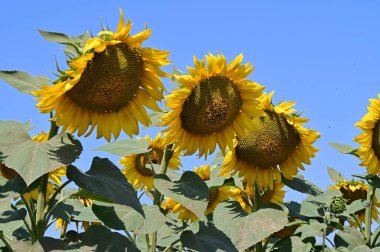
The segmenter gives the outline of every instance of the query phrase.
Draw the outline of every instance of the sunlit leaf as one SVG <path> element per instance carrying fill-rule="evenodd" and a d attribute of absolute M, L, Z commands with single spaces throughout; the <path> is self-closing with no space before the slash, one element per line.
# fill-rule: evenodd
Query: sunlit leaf
<path fill-rule="evenodd" d="M 93 150 L 98 151 L 104 151 L 118 156 L 122 156 L 134 154 L 138 154 L 145 153 L 149 152 L 149 141 L 145 139 L 132 140 L 130 139 L 123 139 L 125 140 L 116 141 L 105 145 L 95 149 Z"/>
<path fill-rule="evenodd" d="M 338 183 L 344 181 L 348 181 L 343 175 L 334 169 L 330 167 L 327 167 L 328 174 L 333 182 L 334 182 Z"/>
<path fill-rule="evenodd" d="M 27 128 L 23 124 L 19 123 L 19 127 L 15 127 L 7 121 L 0 121 L 0 153 L 2 161 L 6 166 L 15 170 L 21 176 L 28 186 L 34 181 L 42 175 L 55 170 L 61 167 L 72 163 L 78 158 L 82 150 L 82 146 L 79 141 L 75 139 L 66 133 L 60 134 L 45 142 L 39 143 L 31 139 L 28 134 Z"/>
<path fill-rule="evenodd" d="M 43 85 L 48 85 L 50 81 L 47 77 L 43 76 L 32 76 L 29 74 L 25 72 L 17 71 L 0 71 L 0 80 L 2 80 L 11 86 L 15 88 L 20 92 L 24 93 L 29 94 L 33 91 L 35 91 L 41 89 Z"/>
<path fill-rule="evenodd" d="M 287 239 L 281 244 L 280 252 L 286 252 L 290 251 L 295 252 L 309 252 L 312 248 L 312 244 L 308 243 L 304 243 L 301 238 L 300 238 L 296 236 L 292 236 Z"/>
<path fill-rule="evenodd" d="M 243 251 L 258 242 L 263 240 L 272 234 L 282 229 L 288 222 L 287 212 L 274 209 L 261 209 L 258 211 L 248 215 L 240 215 L 233 210 L 228 202 L 227 202 L 218 205 L 214 213 L 213 217 L 215 225 L 219 230 L 222 230 L 228 236 L 239 251 Z"/>
<path fill-rule="evenodd" d="M 338 231 L 334 237 L 334 242 L 336 247 L 340 247 L 341 246 L 346 247 L 349 251 L 362 245 L 366 245 L 364 243 L 364 238 L 362 234 L 361 234 L 359 230 L 353 227 L 348 227 L 343 231 Z"/>
<path fill-rule="evenodd" d="M 356 151 L 358 150 L 349 145 L 336 143 L 332 142 L 329 142 L 330 147 L 331 146 L 338 151 L 343 154 L 349 154 L 357 156 Z"/>
<path fill-rule="evenodd" d="M 295 232 L 296 234 L 300 233 L 301 239 L 304 239 L 309 237 L 313 237 L 320 236 L 323 234 L 323 230 L 328 227 L 327 226 L 327 225 L 323 223 L 319 223 L 318 221 L 311 219 L 309 224 L 306 224 L 299 226 Z"/>

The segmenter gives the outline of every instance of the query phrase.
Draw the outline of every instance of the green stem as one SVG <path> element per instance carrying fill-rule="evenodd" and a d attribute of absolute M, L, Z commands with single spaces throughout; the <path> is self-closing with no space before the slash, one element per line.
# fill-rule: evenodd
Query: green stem
<path fill-rule="evenodd" d="M 365 232 L 363 228 L 362 224 L 359 220 L 357 216 L 354 214 L 350 214 L 350 216 L 352 216 L 357 224 L 359 228 L 361 233 L 363 236 L 364 238 L 365 236 Z"/>
<path fill-rule="evenodd" d="M 46 218 L 45 209 L 46 205 L 47 189 L 49 174 L 50 173 L 47 173 L 42 176 L 40 180 L 40 184 L 38 188 L 37 208 L 36 209 L 36 236 L 34 242 L 44 236 L 46 224 L 46 221 L 45 216 Z M 56 125 L 55 121 L 52 120 L 54 114 L 50 113 L 51 123 L 48 140 L 49 139 L 50 139 L 56 135 L 57 135 L 59 127 Z"/>
<path fill-rule="evenodd" d="M 260 191 L 256 182 L 255 181 L 254 190 L 255 190 L 254 197 L 254 210 L 255 212 L 259 210 L 261 206 L 261 198 Z M 261 252 L 263 251 L 262 242 L 260 241 L 255 245 L 256 249 L 255 251 L 257 252 Z"/>
<path fill-rule="evenodd" d="M 2 240 L 9 252 L 13 252 L 14 251 L 10 245 L 5 238 L 2 232 L 0 232 L 0 240 Z"/>
<path fill-rule="evenodd" d="M 377 232 L 376 236 L 374 238 L 372 243 L 372 247 L 375 247 L 377 241 L 380 235 L 380 232 Z"/>
<path fill-rule="evenodd" d="M 174 241 L 169 245 L 165 248 L 163 252 L 167 252 L 170 251 L 170 250 L 174 245 L 180 241 L 180 239 L 177 239 Z"/>
<path fill-rule="evenodd" d="M 23 195 L 20 195 L 20 197 L 26 208 L 30 219 L 31 225 L 31 229 L 28 229 L 29 233 L 31 237 L 32 241 L 35 241 L 36 229 L 36 224 L 34 216 L 34 212 L 32 211 L 31 207 Z"/>
<path fill-rule="evenodd" d="M 369 247 L 371 244 L 371 233 L 372 215 L 373 197 L 375 193 L 376 188 L 374 187 L 370 184 L 368 184 L 367 201 L 369 201 L 369 206 L 366 208 L 365 213 L 365 235 L 366 243 Z"/>
<path fill-rule="evenodd" d="M 174 144 L 170 144 L 168 145 L 167 145 L 164 151 L 160 169 L 159 174 L 166 174 L 168 166 L 168 164 L 174 152 L 172 148 Z M 155 252 L 156 250 L 157 234 L 157 230 L 156 232 L 150 233 L 147 238 L 148 250 L 148 252 Z M 162 201 L 162 197 L 161 193 L 157 190 L 155 189 L 154 193 L 154 197 L 153 204 L 158 206 L 160 207 Z"/>
<path fill-rule="evenodd" d="M 70 180 L 68 180 L 62 184 L 54 193 L 49 200 L 47 206 L 45 207 L 44 214 L 46 215 L 49 211 L 55 204 L 54 203 L 56 202 L 54 202 L 57 195 L 61 192 L 63 188 L 71 182 L 73 181 Z"/>

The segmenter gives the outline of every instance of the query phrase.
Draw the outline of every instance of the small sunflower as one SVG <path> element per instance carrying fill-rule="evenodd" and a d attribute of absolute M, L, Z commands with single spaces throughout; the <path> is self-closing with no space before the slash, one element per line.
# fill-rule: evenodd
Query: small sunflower
<path fill-rule="evenodd" d="M 217 143 L 224 154 L 226 146 L 233 147 L 232 140 L 236 134 L 240 136 L 244 135 L 246 129 L 252 129 L 251 118 L 262 114 L 258 107 L 258 103 L 256 99 L 260 96 L 264 87 L 245 78 L 253 71 L 253 67 L 248 63 L 241 65 L 243 58 L 242 54 L 236 57 L 231 63 L 227 64 L 226 58 L 222 55 L 215 56 L 210 53 L 206 57 L 207 67 L 203 59 L 200 61 L 194 56 L 194 62 L 195 68 L 188 67 L 189 75 L 177 76 L 179 83 L 184 87 L 175 91 L 166 97 L 166 106 L 172 110 L 161 118 L 163 122 L 162 126 L 169 126 L 166 130 L 168 133 L 168 140 L 171 142 L 176 142 L 176 149 L 185 150 L 186 155 L 191 155 L 199 149 L 199 156 L 213 153 Z"/>
<path fill-rule="evenodd" d="M 151 29 L 147 29 L 135 35 L 130 35 L 132 25 L 129 20 L 125 26 L 123 12 L 120 9 L 120 21 L 115 33 L 110 31 L 103 31 L 99 33 L 97 38 L 88 39 L 84 48 L 83 54 L 69 62 L 70 69 L 63 74 L 54 86 L 45 86 L 40 90 L 33 92 L 37 97 L 39 112 L 46 113 L 56 110 L 54 119 L 57 124 L 72 133 L 78 131 L 78 136 L 85 134 L 91 125 L 86 137 L 97 127 L 97 138 L 105 137 L 110 142 L 112 134 L 116 140 L 122 128 L 130 136 L 139 132 L 138 121 L 147 127 L 150 123 L 150 119 L 144 107 L 154 110 L 161 111 L 156 102 L 162 100 L 164 87 L 159 77 L 166 77 L 170 76 L 159 68 L 170 63 L 167 59 L 169 52 L 150 48 L 141 48 L 141 44 L 148 39 L 151 33 Z"/>
<path fill-rule="evenodd" d="M 10 168 L 9 168 L 4 164 L 0 162 L 0 176 L 4 177 L 5 179 L 10 180 L 17 176 L 19 174 L 16 171 Z"/>
<path fill-rule="evenodd" d="M 148 153 L 134 154 L 122 157 L 119 163 L 123 165 L 125 169 L 121 170 L 136 190 L 144 188 L 149 191 L 153 188 L 153 178 L 154 174 L 150 168 L 146 168 L 146 166 L 150 166 L 150 159 L 153 164 L 160 165 L 163 157 L 164 151 L 166 146 L 164 137 L 159 133 L 153 141 L 148 135 L 144 138 L 150 142 L 149 148 L 152 150 Z M 180 152 L 175 150 L 172 157 L 169 159 L 168 167 L 174 170 L 178 170 L 182 164 L 179 158 Z M 147 156 L 149 154 L 149 159 Z"/>
<path fill-rule="evenodd" d="M 361 144 L 356 153 L 362 161 L 361 165 L 366 167 L 369 174 L 372 175 L 380 174 L 380 93 L 377 99 L 369 99 L 370 103 L 368 107 L 368 113 L 357 123 L 354 125 L 365 131 L 359 135 L 360 136 L 355 137 L 355 141 Z"/>
<path fill-rule="evenodd" d="M 273 92 L 267 95 L 264 93 L 260 98 L 260 106 L 264 112 L 264 116 L 253 118 L 251 122 L 253 126 L 254 130 L 247 131 L 244 137 L 238 137 L 234 140 L 234 144 L 230 152 L 226 155 L 220 175 L 228 176 L 230 173 L 234 174 L 239 172 L 239 176 L 244 177 L 248 184 L 253 185 L 256 181 L 260 188 L 268 188 L 273 189 L 274 181 L 281 182 L 281 174 L 287 179 L 292 179 L 294 175 L 298 173 L 298 168 L 304 169 L 303 164 L 310 164 L 310 158 L 315 157 L 315 153 L 319 150 L 311 145 L 319 138 L 319 133 L 313 130 L 307 129 L 301 125 L 309 120 L 298 116 L 292 107 L 296 102 L 282 102 L 276 106 L 272 105 Z"/>
<path fill-rule="evenodd" d="M 214 211 L 218 204 L 222 202 L 227 200 L 232 199 L 238 202 L 245 211 L 250 212 L 249 205 L 243 197 L 243 193 L 239 187 L 222 185 L 223 186 L 216 186 L 209 188 L 210 193 L 209 194 L 208 205 L 205 214 L 206 216 Z M 179 213 L 178 218 L 182 220 L 190 220 L 193 222 L 197 220 L 198 218 L 194 213 L 189 210 L 173 199 L 168 197 L 160 206 L 165 210 L 174 213 Z M 202 180 L 206 181 L 210 179 L 210 165 L 208 164 L 206 165 L 201 165 L 199 168 L 195 166 L 194 171 Z"/>
<path fill-rule="evenodd" d="M 266 189 L 262 192 L 261 201 L 262 204 L 267 203 L 272 203 L 279 204 L 283 202 L 285 195 L 285 190 L 283 190 L 284 186 L 285 186 L 282 182 L 276 181 L 275 180 L 273 189 Z M 252 202 L 254 202 L 255 195 L 254 194 L 254 186 L 245 185 L 245 190 L 244 190 Z"/>
<path fill-rule="evenodd" d="M 339 182 L 334 185 L 329 187 L 331 189 L 335 189 L 339 190 L 342 194 L 344 199 L 347 200 L 347 205 L 349 205 L 356 200 L 363 199 L 367 199 L 368 185 L 363 182 L 362 180 L 355 181 L 351 180 L 353 181 L 345 181 Z M 379 213 L 377 208 L 380 207 L 380 203 L 374 195 L 372 210 L 372 219 L 376 220 L 380 219 L 378 217 Z M 363 224 L 365 220 L 365 210 L 363 209 L 356 213 L 359 219 Z"/>

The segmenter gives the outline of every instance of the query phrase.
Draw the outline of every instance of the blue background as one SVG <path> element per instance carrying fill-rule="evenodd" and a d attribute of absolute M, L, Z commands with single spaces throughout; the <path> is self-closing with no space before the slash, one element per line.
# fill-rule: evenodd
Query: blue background
<path fill-rule="evenodd" d="M 75 37 L 87 30 L 96 34 L 100 29 L 101 21 L 115 31 L 119 20 L 119 7 L 123 8 L 126 19 L 130 18 L 134 25 L 132 35 L 142 30 L 146 24 L 153 29 L 152 37 L 142 46 L 170 50 L 172 63 L 179 69 L 185 70 L 185 66 L 192 66 L 192 56 L 202 57 L 209 52 L 222 52 L 230 61 L 241 52 L 245 55 L 244 62 L 252 62 L 256 70 L 248 77 L 266 87 L 266 92 L 276 90 L 274 101 L 289 100 L 297 102 L 296 108 L 303 116 L 311 119 L 307 126 L 322 133 L 315 146 L 321 149 L 302 175 L 324 189 L 332 183 L 327 174 L 326 166 L 334 167 L 348 177 L 352 174 L 362 173 L 366 170 L 358 165 L 360 161 L 352 156 L 340 154 L 327 144 L 333 142 L 357 145 L 352 140 L 361 131 L 353 126 L 367 111 L 368 99 L 376 97 L 380 89 L 380 61 L 379 2 L 371 1 L 101 1 L 88 0 L 74 1 L 2 1 L 0 11 L 0 70 L 22 70 L 34 75 L 46 75 L 52 78 L 55 71 L 55 57 L 64 70 L 66 65 L 63 53 L 63 46 L 45 41 L 38 33 L 37 29 L 62 32 Z M 49 130 L 48 114 L 39 114 L 32 96 L 20 93 L 0 80 L 0 120 L 30 121 L 37 127 L 32 133 Z M 83 170 L 89 169 L 93 155 L 109 157 L 116 162 L 119 158 L 103 152 L 95 152 L 94 149 L 107 143 L 104 139 L 97 141 L 94 135 L 81 140 L 85 148 L 82 157 L 75 163 Z M 204 158 L 184 157 L 183 169 L 193 169 L 194 165 L 205 164 Z M 299 201 L 304 196 L 290 191 L 285 198 Z M 141 137 L 148 133 L 154 138 L 157 129 L 142 132 Z M 164 69 L 171 73 L 172 67 L 168 66 Z M 163 81 L 169 87 L 169 78 Z M 123 134 L 119 139 L 128 138 Z"/>

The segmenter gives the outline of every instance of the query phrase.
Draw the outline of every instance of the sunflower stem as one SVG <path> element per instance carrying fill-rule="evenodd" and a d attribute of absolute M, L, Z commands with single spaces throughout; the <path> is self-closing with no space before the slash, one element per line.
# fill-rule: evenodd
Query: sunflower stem
<path fill-rule="evenodd" d="M 47 187 L 48 183 L 49 173 L 43 175 L 40 179 L 40 184 L 38 188 L 37 208 L 36 209 L 36 236 L 34 242 L 38 240 L 44 236 L 46 224 L 46 216 L 45 212 L 47 192 Z M 57 135 L 59 127 L 56 125 L 55 121 L 51 120 L 53 119 L 53 115 L 54 114 L 50 113 L 51 127 L 50 125 L 49 135 L 48 139 L 50 139 L 56 135 Z"/>
<path fill-rule="evenodd" d="M 255 212 L 259 210 L 261 206 L 261 198 L 260 191 L 258 187 L 257 183 L 255 180 L 254 189 L 255 187 L 254 200 L 254 210 Z M 255 251 L 257 252 L 261 252 L 263 251 L 262 242 L 260 241 L 255 245 L 256 249 Z"/>
<path fill-rule="evenodd" d="M 366 243 L 369 247 L 371 244 L 371 232 L 372 212 L 373 200 L 376 188 L 369 183 L 368 186 L 367 197 L 367 201 L 369 201 L 369 206 L 366 208 L 365 213 L 365 237 Z"/>
<path fill-rule="evenodd" d="M 14 251 L 10 245 L 5 238 L 2 231 L 0 231 L 0 240 L 2 240 L 9 252 L 13 252 Z"/>
<path fill-rule="evenodd" d="M 166 174 L 168 166 L 168 164 L 174 152 L 172 148 L 174 144 L 170 144 L 166 146 L 163 154 L 163 158 L 161 164 L 160 170 L 158 174 Z M 158 232 L 155 232 L 148 234 L 147 238 L 148 252 L 154 252 L 156 251 L 157 233 Z M 162 196 L 160 192 L 156 189 L 154 191 L 154 197 L 153 204 L 158 206 L 159 208 L 162 202 Z"/>
<path fill-rule="evenodd" d="M 30 234 L 32 241 L 35 241 L 36 229 L 36 223 L 35 219 L 34 212 L 33 212 L 31 207 L 23 195 L 20 195 L 20 197 L 26 208 L 29 215 L 31 227 Z"/>

